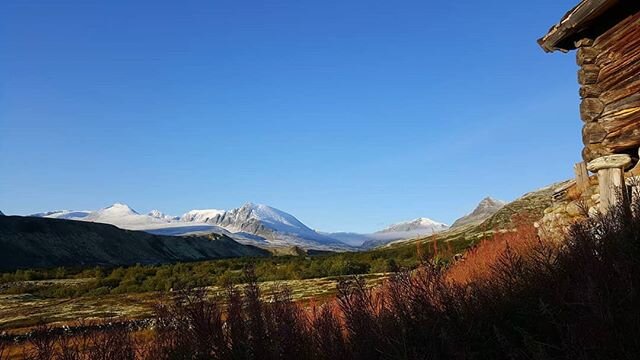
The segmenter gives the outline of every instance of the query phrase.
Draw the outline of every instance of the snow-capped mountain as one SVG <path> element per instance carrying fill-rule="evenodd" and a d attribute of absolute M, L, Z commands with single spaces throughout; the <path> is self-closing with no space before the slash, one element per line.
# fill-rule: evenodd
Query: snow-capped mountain
<path fill-rule="evenodd" d="M 192 210 L 182 215 L 179 219 L 185 222 L 206 222 L 224 214 L 226 212 L 225 210 L 211 209 L 205 209 L 201 210 Z"/>
<path fill-rule="evenodd" d="M 46 212 L 29 215 L 35 217 L 42 217 L 53 218 L 64 219 L 77 220 L 81 219 L 85 217 L 91 213 L 91 211 L 83 211 L 61 210 L 57 210 L 53 211 Z"/>
<path fill-rule="evenodd" d="M 210 210 L 205 221 L 223 228 L 236 234 L 252 235 L 262 238 L 269 244 L 273 246 L 289 246 L 294 245 L 306 248 L 323 249 L 346 249 L 350 247 L 337 240 L 312 230 L 292 215 L 267 205 L 248 203 L 242 207 L 219 213 Z M 183 221 L 187 221 L 187 217 L 183 216 Z"/>
<path fill-rule="evenodd" d="M 446 230 L 450 227 L 443 223 L 437 222 L 428 218 L 421 217 L 413 220 L 394 224 L 382 230 L 372 234 L 370 234 L 370 240 L 365 241 L 362 245 L 363 248 L 372 248 L 384 245 L 400 240 L 405 240 L 429 235 Z"/>
<path fill-rule="evenodd" d="M 290 246 L 294 245 L 308 249 L 335 250 L 346 250 L 351 247 L 335 239 L 312 230 L 293 216 L 280 210 L 264 205 L 248 203 L 239 208 L 227 211 L 214 209 L 204 210 L 192 210 L 179 217 L 167 215 L 157 209 L 145 214 L 140 214 L 125 204 L 117 203 L 108 207 L 94 211 L 73 211 L 67 210 L 38 213 L 29 216 L 86 221 L 111 224 L 124 229 L 145 231 L 154 234 L 180 236 L 212 233 L 223 234 L 231 237 L 236 241 L 247 244 L 270 247 Z"/>
<path fill-rule="evenodd" d="M 450 227 L 443 223 L 437 222 L 427 218 L 422 217 L 414 220 L 394 224 L 382 230 L 372 233 L 364 234 L 360 233 L 346 232 L 325 233 L 325 235 L 343 242 L 347 244 L 365 249 L 375 248 L 393 242 L 412 239 L 418 237 L 427 236 L 442 231 L 446 230 Z"/>
<path fill-rule="evenodd" d="M 0 212 L 0 216 L 4 216 L 4 214 L 1 210 Z"/>
<path fill-rule="evenodd" d="M 410 234 L 414 233 L 417 235 L 422 235 L 429 234 L 440 231 L 445 230 L 449 227 L 448 225 L 434 221 L 428 218 L 421 217 L 414 220 L 394 224 L 378 232 L 380 234 L 386 234 L 397 233 Z"/>
<path fill-rule="evenodd" d="M 208 234 L 213 233 L 226 235 L 241 243 L 267 247 L 285 247 L 296 246 L 307 249 L 330 250 L 349 250 L 358 247 L 371 248 L 402 240 L 425 236 L 448 229 L 448 225 L 425 218 L 421 218 L 392 225 L 380 231 L 371 234 L 343 233 L 322 233 L 310 228 L 292 215 L 283 211 L 266 205 L 250 203 L 228 211 L 215 209 L 191 210 L 179 217 L 168 215 L 159 210 L 153 210 L 146 214 L 139 213 L 124 203 L 116 203 L 105 208 L 94 211 L 78 211 L 64 210 L 39 213 L 30 216 L 86 221 L 111 224 L 123 229 L 143 231 L 159 235 L 183 236 Z"/>
<path fill-rule="evenodd" d="M 123 229 L 144 231 L 160 235 L 171 235 L 175 236 L 192 235 L 199 235 L 213 233 L 228 235 L 228 237 L 231 233 L 223 229 L 211 224 L 189 223 L 180 222 L 178 217 L 173 217 L 165 214 L 157 210 L 153 210 L 148 215 L 140 214 L 127 205 L 120 203 L 116 203 L 100 210 L 92 211 L 77 211 L 63 210 L 40 213 L 29 215 L 33 217 L 41 217 L 83 221 L 111 224 Z"/>
<path fill-rule="evenodd" d="M 169 221 L 175 220 L 179 220 L 180 218 L 176 216 L 171 216 L 164 213 L 159 210 L 153 209 L 155 210 L 150 211 L 147 215 L 158 219 Z"/>
<path fill-rule="evenodd" d="M 135 230 L 143 230 L 149 228 L 149 225 L 156 224 L 165 224 L 171 221 L 169 220 L 148 215 L 140 214 L 127 205 L 120 203 L 116 203 L 108 207 L 92 212 L 82 219 L 87 221 L 111 224 L 121 228 Z"/>
<path fill-rule="evenodd" d="M 487 197 L 482 200 L 472 212 L 458 219 L 452 224 L 452 228 L 454 228 L 472 224 L 478 224 L 490 217 L 503 207 L 506 203 L 506 202 L 499 200 L 494 199 L 490 197 Z"/>

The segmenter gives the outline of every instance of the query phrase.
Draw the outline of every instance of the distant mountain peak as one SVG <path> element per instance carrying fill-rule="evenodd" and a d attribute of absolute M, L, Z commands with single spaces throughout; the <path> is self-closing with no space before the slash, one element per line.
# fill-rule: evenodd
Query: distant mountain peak
<path fill-rule="evenodd" d="M 477 224 L 485 220 L 494 214 L 503 207 L 507 203 L 504 201 L 495 199 L 489 196 L 487 196 L 481 200 L 473 211 L 462 217 L 458 219 L 453 223 L 452 227 L 458 227 L 470 224 Z"/>
<path fill-rule="evenodd" d="M 260 237 L 272 246 L 288 246 L 295 245 L 307 248 L 326 249 L 344 249 L 349 247 L 340 241 L 317 232 L 308 227 L 291 214 L 267 205 L 248 202 L 239 207 L 225 212 L 207 222 L 221 227 L 233 233 L 249 234 Z"/>
<path fill-rule="evenodd" d="M 424 229 L 439 229 L 437 230 L 448 228 L 448 225 L 433 220 L 425 217 L 422 217 L 399 223 L 393 224 L 382 230 L 377 233 L 399 232 L 403 232 L 419 230 Z"/>
<path fill-rule="evenodd" d="M 262 204 L 257 204 L 249 202 L 243 205 L 241 208 L 232 210 L 242 218 L 247 219 L 252 219 L 265 222 L 274 225 L 283 225 L 311 230 L 292 215 L 270 206 Z"/>
<path fill-rule="evenodd" d="M 390 225 L 386 228 L 375 233 L 363 235 L 367 238 L 361 246 L 361 248 L 373 248 L 385 245 L 392 242 L 406 240 L 414 238 L 428 236 L 448 229 L 449 225 L 424 217 L 420 217 L 415 219 Z M 338 235 L 345 239 L 346 235 Z M 354 239 L 357 237 L 351 236 L 349 237 Z"/>
<path fill-rule="evenodd" d="M 128 214 L 139 215 L 139 213 L 137 212 L 128 205 L 123 203 L 117 202 L 113 204 L 100 210 L 99 211 L 99 212 L 103 212 L 124 214 Z"/>
<path fill-rule="evenodd" d="M 180 221 L 187 222 L 202 222 L 206 223 L 210 222 L 214 220 L 218 217 L 223 215 L 227 212 L 225 210 L 213 209 L 195 209 L 187 212 L 180 217 Z"/>
<path fill-rule="evenodd" d="M 159 218 L 163 218 L 167 215 L 160 211 L 161 210 L 153 209 L 155 210 L 151 210 L 147 215 L 151 216 L 152 217 Z"/>
<path fill-rule="evenodd" d="M 504 201 L 495 199 L 495 198 L 488 196 L 481 200 L 477 207 L 478 208 L 486 206 L 503 206 L 507 203 Z"/>
<path fill-rule="evenodd" d="M 180 217 L 172 216 L 168 215 L 159 210 L 155 209 L 150 211 L 147 215 L 153 218 L 170 221 L 173 220 L 178 220 L 179 218 Z"/>

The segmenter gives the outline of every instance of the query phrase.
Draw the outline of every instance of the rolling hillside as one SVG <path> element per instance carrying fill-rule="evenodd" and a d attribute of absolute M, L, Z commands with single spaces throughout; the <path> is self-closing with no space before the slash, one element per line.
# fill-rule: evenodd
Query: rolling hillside
<path fill-rule="evenodd" d="M 225 235 L 212 234 L 208 236 L 195 237 L 183 237 L 161 236 L 139 231 L 122 230 L 112 225 L 88 222 L 34 217 L 2 216 L 0 220 L 0 270 L 59 266 L 128 265 L 139 263 L 144 264 L 154 264 L 181 261 L 190 261 L 243 256 L 268 256 L 268 251 L 254 247 L 240 244 Z"/>

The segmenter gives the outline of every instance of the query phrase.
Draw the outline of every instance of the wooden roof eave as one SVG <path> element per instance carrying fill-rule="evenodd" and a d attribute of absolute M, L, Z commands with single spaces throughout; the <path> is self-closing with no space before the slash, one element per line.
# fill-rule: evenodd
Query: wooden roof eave
<path fill-rule="evenodd" d="M 538 40 L 538 42 L 545 52 L 552 52 L 558 50 L 565 52 L 575 49 L 574 40 L 576 35 L 583 31 L 596 19 L 616 4 L 621 0 L 582 0 L 579 4 L 567 13 L 558 24 L 554 25 L 545 36 Z"/>

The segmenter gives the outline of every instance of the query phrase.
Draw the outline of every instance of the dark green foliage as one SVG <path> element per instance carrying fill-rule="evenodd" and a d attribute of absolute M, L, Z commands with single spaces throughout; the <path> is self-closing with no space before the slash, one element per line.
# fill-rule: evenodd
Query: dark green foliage
<path fill-rule="evenodd" d="M 250 264 L 254 267 L 257 280 L 263 281 L 306 279 L 335 276 L 357 275 L 371 273 L 394 272 L 401 268 L 415 268 L 417 263 L 415 244 L 399 248 L 353 253 L 331 253 L 314 256 L 286 256 L 262 258 L 239 258 L 160 265 L 138 265 L 127 267 L 107 268 L 95 267 L 84 269 L 63 268 L 32 270 L 18 270 L 12 273 L 0 274 L 0 293 L 22 293 L 27 292 L 46 297 L 101 296 L 107 294 L 118 294 L 176 290 L 201 286 L 217 285 L 222 286 L 228 283 L 243 283 L 243 269 Z M 34 280 L 50 280 L 53 279 L 88 279 L 79 285 L 52 284 L 44 286 L 28 282 Z"/>

